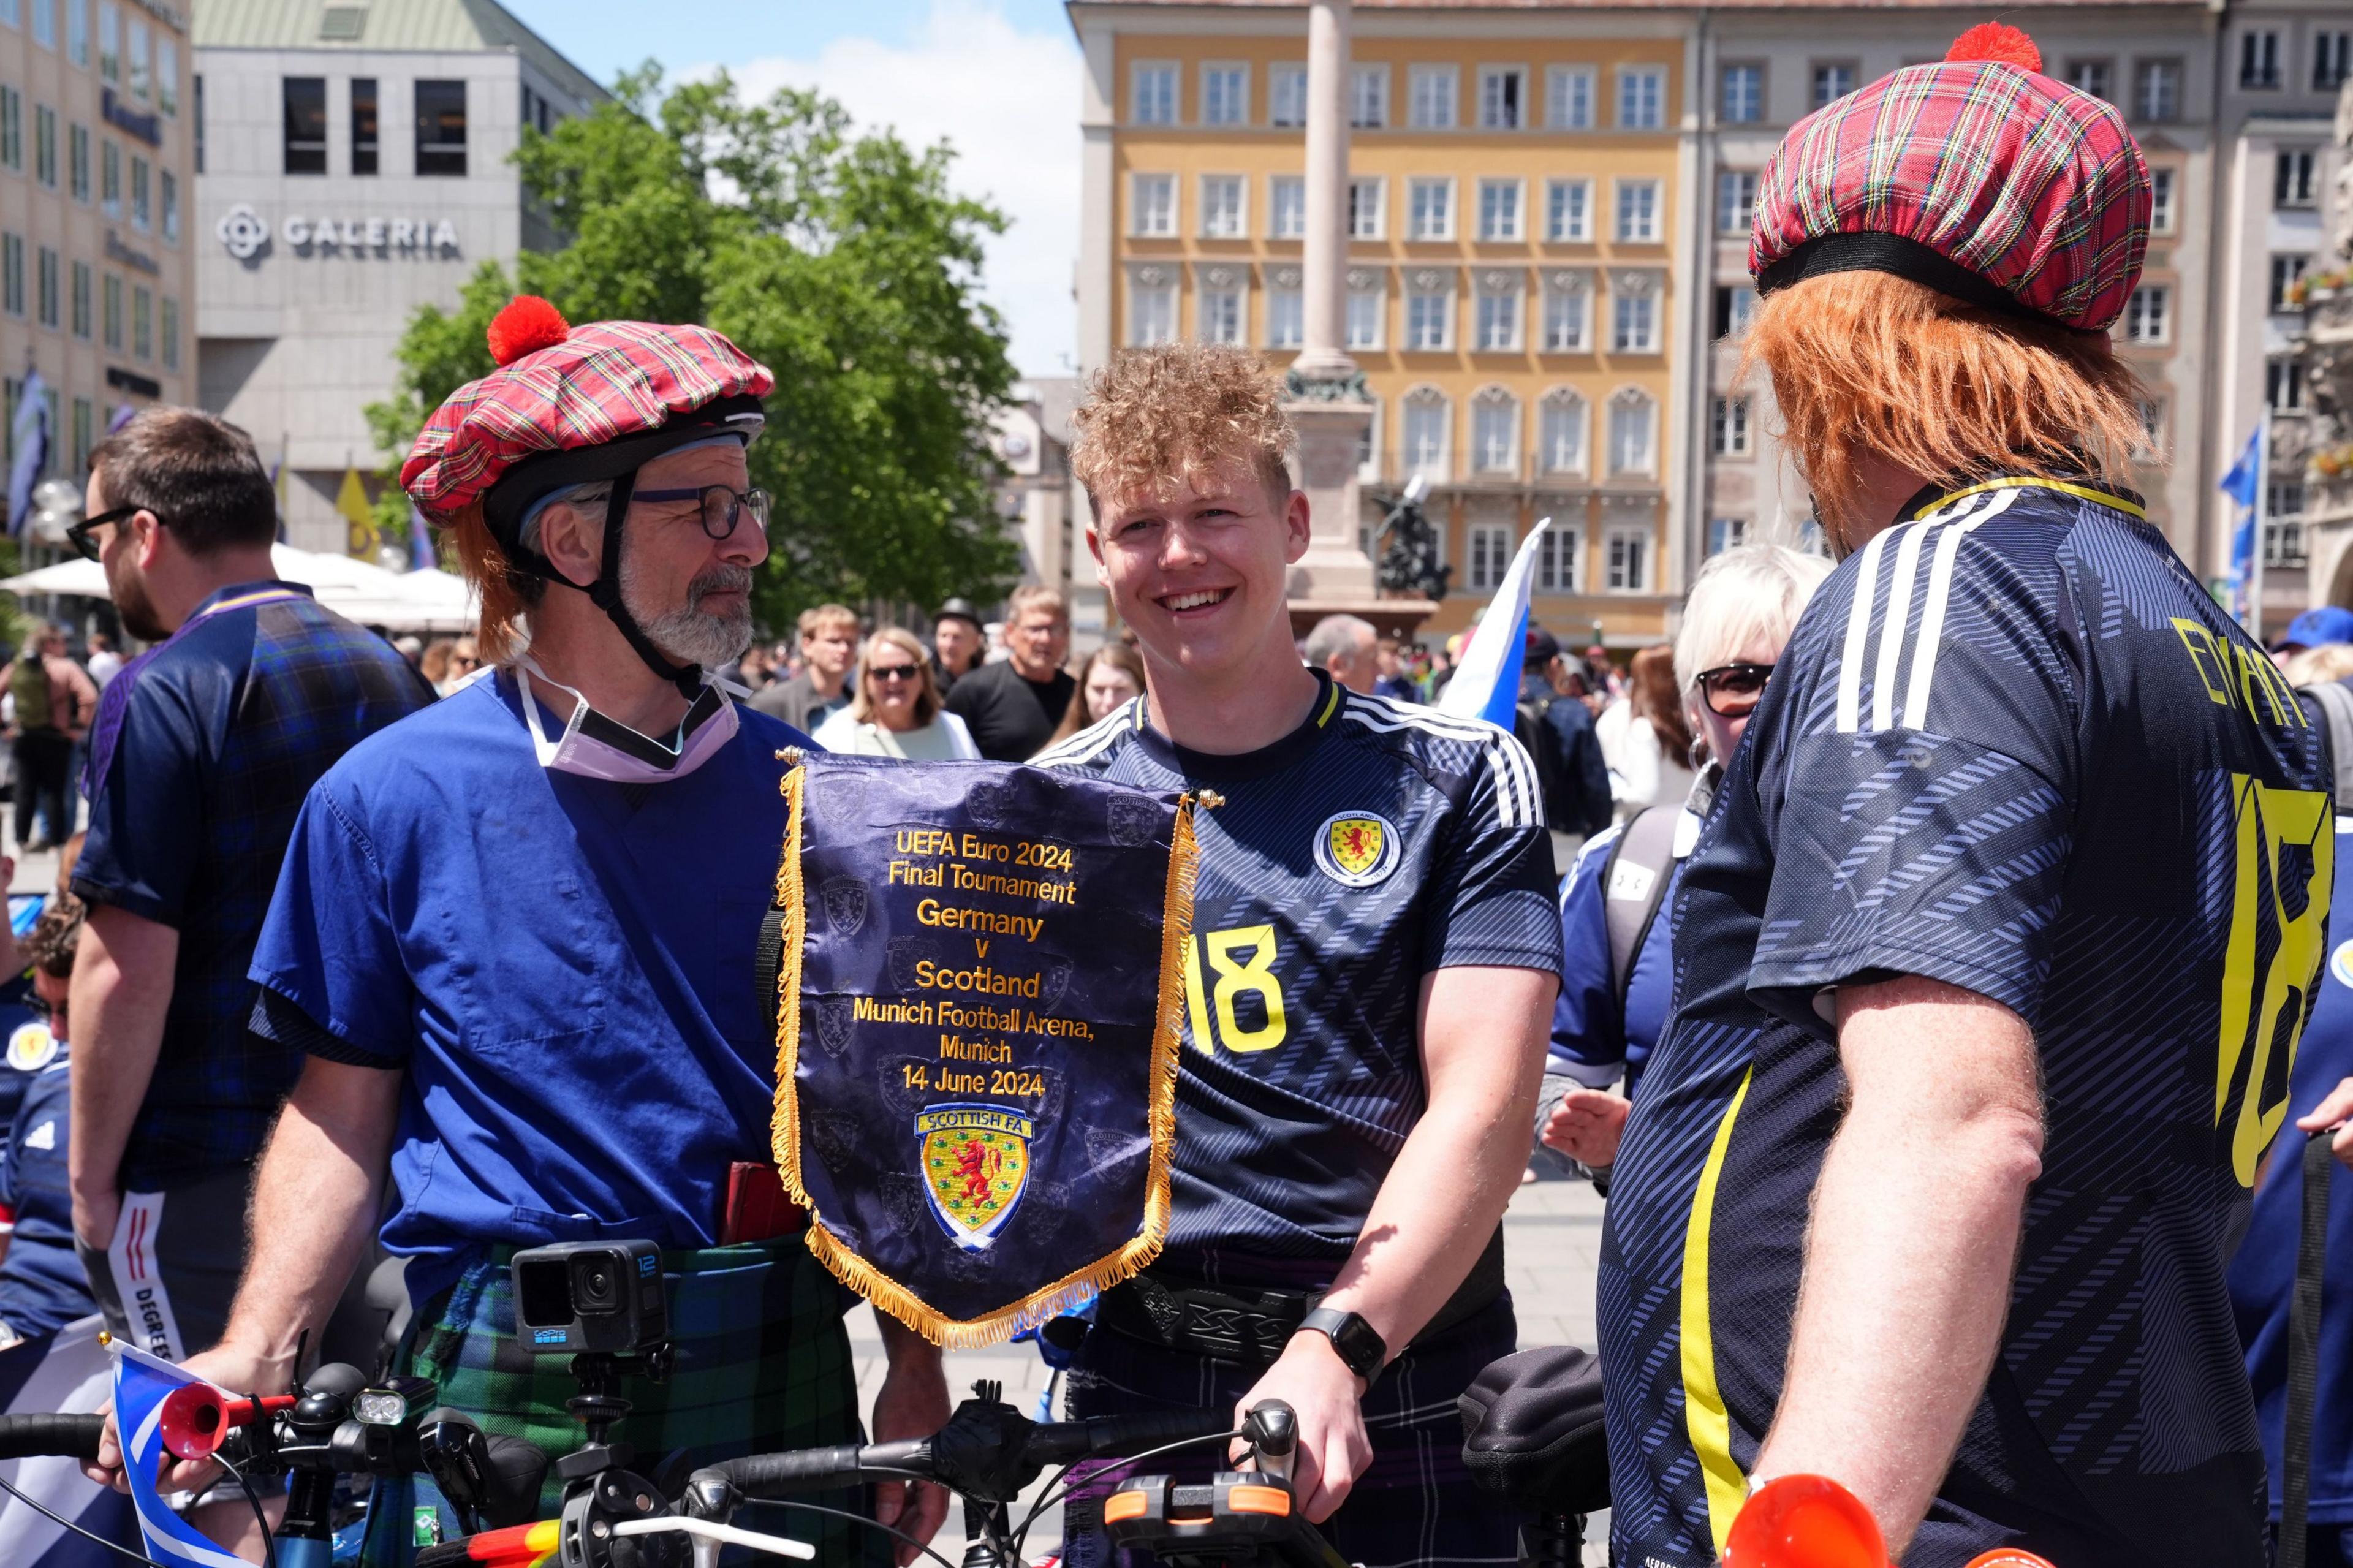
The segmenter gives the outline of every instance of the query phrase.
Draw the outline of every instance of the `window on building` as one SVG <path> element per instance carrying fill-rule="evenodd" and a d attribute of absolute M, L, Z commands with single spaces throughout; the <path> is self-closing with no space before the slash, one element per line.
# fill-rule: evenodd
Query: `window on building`
<path fill-rule="evenodd" d="M 1377 177 L 1351 179 L 1349 185 L 1348 235 L 1351 239 L 1379 239 L 1385 237 L 1385 182 Z"/>
<path fill-rule="evenodd" d="M 1764 67 L 1752 61 L 1725 64 L 1721 70 L 1718 111 L 1720 120 L 1726 123 L 1746 124 L 1761 122 L 1764 116 L 1763 96 Z"/>
<path fill-rule="evenodd" d="M 159 35 L 156 45 L 156 103 L 160 111 L 168 116 L 175 116 L 178 109 L 178 86 L 179 73 L 177 46 L 174 40 Z"/>
<path fill-rule="evenodd" d="M 2306 254 L 2282 253 L 2270 256 L 2270 277 L 2269 309 L 2275 313 L 2300 308 L 2301 300 L 2295 298 L 2295 287 L 2306 272 L 2311 258 Z"/>
<path fill-rule="evenodd" d="M 1436 479 L 1445 479 L 1449 419 L 1447 405 L 1442 395 L 1427 388 L 1410 394 L 1404 399 L 1402 457 L 1407 470 Z"/>
<path fill-rule="evenodd" d="M 74 337 L 86 341 L 91 337 L 93 329 L 93 272 L 89 263 L 78 260 L 71 263 L 70 282 L 69 330 Z"/>
<path fill-rule="evenodd" d="M 2281 84 L 2280 66 L 2282 34 L 2276 29 L 2250 29 L 2241 34 L 2239 84 L 2242 89 L 2276 89 Z"/>
<path fill-rule="evenodd" d="M 2179 60 L 2144 60 L 2138 64 L 2134 107 L 2138 118 L 2148 122 L 2166 122 L 2179 119 L 2181 102 L 2182 64 Z"/>
<path fill-rule="evenodd" d="M 2142 448 L 2134 456 L 2145 461 L 2153 461 L 2161 458 L 2166 448 L 2166 403 L 2161 397 L 2141 397 L 2136 401 L 2144 435 Z"/>
<path fill-rule="evenodd" d="M 2266 404 L 2274 412 L 2300 412 L 2305 408 L 2304 387 L 2304 366 L 2299 359 L 2291 356 L 2268 359 L 2266 363 Z"/>
<path fill-rule="evenodd" d="M 1275 239 L 1303 239 L 1305 230 L 1304 181 L 1302 176 L 1274 175 L 1269 181 L 1269 237 Z"/>
<path fill-rule="evenodd" d="M 1176 176 L 1163 174 L 1138 174 L 1132 176 L 1133 235 L 1141 237 L 1171 237 L 1176 234 Z"/>
<path fill-rule="evenodd" d="M 1556 524 L 1541 534 L 1537 547 L 1535 591 L 1548 594 L 1573 594 L 1580 592 L 1579 572 L 1582 541 L 1581 530 Z"/>
<path fill-rule="evenodd" d="M 180 211 L 178 180 L 174 171 L 159 171 L 160 232 L 166 241 L 177 242 L 180 232 Z"/>
<path fill-rule="evenodd" d="M 1618 127 L 1627 130 L 1657 130 L 1662 127 L 1665 70 L 1656 67 L 1620 67 L 1616 74 Z"/>
<path fill-rule="evenodd" d="M 1596 72 L 1591 67 L 1557 65 L 1547 68 L 1546 121 L 1546 129 L 1571 131 L 1591 130 L 1595 122 Z"/>
<path fill-rule="evenodd" d="M 120 50 L 120 19 L 118 8 L 112 0 L 97 0 L 97 33 L 100 76 L 104 82 L 119 84 L 121 73 Z"/>
<path fill-rule="evenodd" d="M 1539 464 L 1546 473 L 1561 474 L 1582 473 L 1586 467 L 1587 405 L 1581 396 L 1564 387 L 1547 394 L 1540 406 Z M 1564 591 L 1573 590 L 1573 582 L 1562 584 Z"/>
<path fill-rule="evenodd" d="M 1716 220 L 1718 232 L 1724 235 L 1746 235 L 1750 229 L 1757 190 L 1757 174 L 1752 171 L 1721 171 L 1717 178 Z"/>
<path fill-rule="evenodd" d="M 1307 72 L 1303 66 L 1284 64 L 1271 68 L 1269 78 L 1270 103 L 1270 123 L 1276 128 L 1303 128 L 1306 120 Z"/>
<path fill-rule="evenodd" d="M 1238 344 L 1244 341 L 1244 318 L 1243 297 L 1240 289 L 1229 288 L 1205 288 L 1198 293 L 1197 335 L 1201 342 Z"/>
<path fill-rule="evenodd" d="M 1611 474 L 1637 474 L 1651 472 L 1653 465 L 1653 432 L 1655 407 L 1648 395 L 1630 391 L 1619 394 L 1610 402 L 1609 464 Z"/>
<path fill-rule="evenodd" d="M 1246 231 L 1245 195 L 1247 180 L 1238 175 L 1203 175 L 1200 181 L 1200 232 L 1203 238 L 1230 239 L 1244 237 Z"/>
<path fill-rule="evenodd" d="M 146 360 L 153 358 L 153 297 L 151 290 L 144 287 L 135 287 L 132 291 L 132 354 L 136 359 Z"/>
<path fill-rule="evenodd" d="M 123 283 L 121 276 L 110 273 L 103 279 L 101 327 L 103 345 L 106 349 L 118 353 L 123 349 L 125 338 L 124 324 L 125 320 Z"/>
<path fill-rule="evenodd" d="M 1481 352 L 1494 353 L 1514 352 L 1520 348 L 1520 328 L 1522 292 L 1519 289 L 1495 289 L 1482 288 L 1477 300 L 1477 347 Z"/>
<path fill-rule="evenodd" d="M 58 120 L 55 110 L 47 105 L 37 105 L 35 111 L 35 172 L 40 184 L 51 189 L 57 188 L 58 182 Z"/>
<path fill-rule="evenodd" d="M 1546 239 L 1554 243 L 1586 243 L 1590 241 L 1590 180 L 1579 178 L 1550 180 L 1547 184 Z"/>
<path fill-rule="evenodd" d="M 1453 183 L 1451 178 L 1412 179 L 1409 183 L 1409 239 L 1419 241 L 1440 241 L 1453 238 L 1452 205 Z"/>
<path fill-rule="evenodd" d="M 2284 149 L 2276 153 L 2274 163 L 2274 207 L 2283 209 L 2307 208 L 2316 205 L 2316 149 Z"/>
<path fill-rule="evenodd" d="M 1209 126 L 1240 126 L 1248 123 L 1248 68 L 1240 64 L 1205 64 L 1199 69 L 1200 123 Z"/>
<path fill-rule="evenodd" d="M 1282 350 L 1296 350 L 1303 345 L 1303 301 L 1302 292 L 1296 288 L 1270 289 L 1265 296 L 1268 347 Z"/>
<path fill-rule="evenodd" d="M 1719 339 L 1736 336 L 1746 330 L 1754 316 L 1757 302 L 1757 292 L 1752 285 L 1719 285 L 1714 291 L 1714 336 Z"/>
<path fill-rule="evenodd" d="M 1360 129 L 1381 129 L 1388 124 L 1388 101 L 1390 69 L 1387 65 L 1358 64 L 1352 66 L 1350 88 L 1351 127 Z"/>
<path fill-rule="evenodd" d="M 87 127 L 78 124 L 69 126 L 68 183 L 69 194 L 74 200 L 87 204 L 91 198 L 90 137 Z"/>
<path fill-rule="evenodd" d="M 417 175 L 462 177 L 468 173 L 466 83 L 461 79 L 419 79 L 413 83 L 416 132 L 415 172 Z"/>
<path fill-rule="evenodd" d="M 2114 61 L 2104 58 L 2079 58 L 2069 62 L 2066 67 L 2064 79 L 2076 89 L 2105 100 L 2113 100 Z"/>
<path fill-rule="evenodd" d="M 150 33 L 147 24 L 134 16 L 126 19 L 124 58 L 128 89 L 133 97 L 144 101 L 152 98 L 152 75 L 149 55 Z"/>
<path fill-rule="evenodd" d="M 1134 346 L 1146 346 L 1174 341 L 1176 334 L 1176 305 L 1174 286 L 1166 283 L 1150 285 L 1137 284 L 1131 289 L 1129 342 Z"/>
<path fill-rule="evenodd" d="M 1620 243 L 1656 243 L 1659 239 L 1660 182 L 1647 179 L 1621 179 L 1617 184 L 1617 216 L 1616 237 Z"/>
<path fill-rule="evenodd" d="M 1450 348 L 1452 297 L 1450 289 L 1442 288 L 1409 290 L 1407 297 L 1407 350 L 1418 352 L 1440 352 Z"/>
<path fill-rule="evenodd" d="M 1716 457 L 1744 457 L 1751 455 L 1751 404 L 1747 396 L 1717 396 L 1711 399 L 1710 419 L 1711 450 Z"/>
<path fill-rule="evenodd" d="M 2170 234 L 2175 230 L 2175 200 L 2176 176 L 2173 168 L 2152 166 L 2150 172 L 2152 198 L 2150 227 L 2153 233 Z"/>
<path fill-rule="evenodd" d="M 326 82 L 322 77 L 287 77 L 281 83 L 283 173 L 287 174 L 324 174 L 326 171 L 327 139 Z"/>
<path fill-rule="evenodd" d="M 95 407 L 91 398 L 76 397 L 71 405 L 71 473 L 79 474 L 87 471 L 89 456 L 95 443 Z"/>
<path fill-rule="evenodd" d="M 65 10 L 67 55 L 71 63 L 79 67 L 87 68 L 90 62 L 89 0 L 64 0 Z"/>
<path fill-rule="evenodd" d="M 194 111 L 193 120 L 193 146 L 195 173 L 201 174 L 206 172 L 206 134 L 204 79 L 200 74 L 193 77 L 192 85 Z"/>
<path fill-rule="evenodd" d="M 2313 52 L 2312 87 L 2315 91 L 2332 92 L 2338 90 L 2353 71 L 2353 30 L 2315 30 L 2312 36 Z"/>
<path fill-rule="evenodd" d="M 2126 334 L 2128 341 L 2140 343 L 2163 343 L 2169 338 L 2169 288 L 2158 285 L 2145 285 L 2135 289 L 2128 300 L 2125 318 Z"/>
<path fill-rule="evenodd" d="M 14 87 L 0 86 L 0 165 L 21 172 L 24 166 L 23 125 L 23 102 L 21 93 Z"/>
<path fill-rule="evenodd" d="M 22 317 L 26 310 L 26 255 L 24 237 L 12 233 L 0 234 L 0 310 L 11 316 Z"/>
<path fill-rule="evenodd" d="M 55 0 L 30 0 L 30 30 L 34 41 L 42 47 L 54 50 L 57 44 Z"/>
<path fill-rule="evenodd" d="M 1145 125 L 1174 125 L 1176 121 L 1178 68 L 1174 64 L 1159 62 L 1139 62 L 1131 68 L 1132 122 Z"/>
<path fill-rule="evenodd" d="M 1607 586 L 1611 592 L 1640 593 L 1648 591 L 1650 584 L 1649 562 L 1651 541 L 1648 530 L 1620 528 L 1610 530 L 1607 537 Z"/>
<path fill-rule="evenodd" d="M 1830 62 L 1814 65 L 1811 71 L 1812 106 L 1818 110 L 1853 91 L 1857 86 L 1858 68 L 1853 62 Z"/>
<path fill-rule="evenodd" d="M 121 217 L 122 208 L 121 149 L 117 143 L 109 139 L 100 145 L 100 206 L 109 217 Z"/>
<path fill-rule="evenodd" d="M 145 158 L 134 155 L 130 158 L 131 219 L 135 227 L 144 230 L 152 226 L 151 165 Z"/>
<path fill-rule="evenodd" d="M 1655 323 L 1655 302 L 1649 293 L 1619 293 L 1613 296 L 1613 351 L 1620 353 L 1657 353 Z"/>
<path fill-rule="evenodd" d="M 1492 592 L 1501 585 L 1508 564 L 1511 549 L 1511 531 L 1506 526 L 1481 525 L 1468 529 L 1468 553 L 1465 586 L 1471 592 Z"/>
<path fill-rule="evenodd" d="M 1384 345 L 1384 296 L 1378 289 L 1351 289 L 1346 296 L 1345 312 L 1345 346 L 1350 349 L 1378 349 Z"/>
<path fill-rule="evenodd" d="M 1472 402 L 1473 463 L 1478 472 L 1502 475 L 1517 474 L 1519 467 L 1519 405 L 1515 398 L 1501 388 L 1486 388 Z"/>
<path fill-rule="evenodd" d="M 2308 564 L 2303 517 L 2306 502 L 2305 487 L 2300 481 L 2284 480 L 2267 486 L 2267 507 L 2264 534 L 2264 563 L 2267 568 L 2300 569 Z"/>
<path fill-rule="evenodd" d="M 1522 219 L 1522 182 L 1515 179 L 1491 179 L 1481 181 L 1479 231 L 1481 240 L 1488 242 L 1516 242 L 1524 237 Z"/>
<path fill-rule="evenodd" d="M 1705 553 L 1711 557 L 1738 547 L 1746 542 L 1749 531 L 1748 520 L 1737 518 L 1712 518 L 1707 524 Z"/>
<path fill-rule="evenodd" d="M 1518 130 L 1525 124 L 1525 71 L 1516 67 L 1481 67 L 1479 74 L 1479 125 L 1484 130 Z"/>
<path fill-rule="evenodd" d="M 1584 353 L 1587 347 L 1588 293 L 1583 288 L 1565 287 L 1558 281 L 1549 281 L 1546 285 L 1542 347 L 1545 353 Z"/>
<path fill-rule="evenodd" d="M 61 325 L 61 296 L 60 255 L 56 249 L 44 246 L 37 248 L 36 262 L 37 310 L 39 325 L 54 330 Z"/>
<path fill-rule="evenodd" d="M 1409 125 L 1418 129 L 1451 129 L 1456 125 L 1460 69 L 1454 65 L 1414 65 L 1409 70 Z"/>
<path fill-rule="evenodd" d="M 351 100 L 350 121 L 352 174 L 356 176 L 374 176 L 379 174 L 379 92 L 377 78 L 353 78 L 350 88 Z"/>

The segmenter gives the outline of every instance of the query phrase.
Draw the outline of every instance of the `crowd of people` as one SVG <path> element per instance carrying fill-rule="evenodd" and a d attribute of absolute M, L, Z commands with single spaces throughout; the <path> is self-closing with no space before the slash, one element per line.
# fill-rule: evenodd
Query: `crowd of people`
<path fill-rule="evenodd" d="M 1759 183 L 1747 371 L 1767 381 L 1838 563 L 1770 543 L 1727 550 L 1697 574 L 1672 646 L 1573 652 L 1539 626 L 1525 636 L 1509 730 L 1438 706 L 1460 658 L 1345 615 L 1294 633 L 1285 584 L 1311 534 L 1282 384 L 1239 347 L 1173 343 L 1122 354 L 1089 378 L 1070 456 L 1117 637 L 1072 662 L 1070 605 L 1050 587 L 1017 589 L 994 630 L 961 598 L 919 631 L 818 605 L 782 645 L 754 646 L 751 584 L 769 549 L 767 498 L 750 478 L 772 374 L 703 327 L 564 319 L 520 299 L 491 327 L 495 368 L 432 413 L 400 475 L 481 596 L 472 637 L 398 649 L 269 574 L 275 499 L 250 439 L 202 412 L 149 409 L 96 448 L 83 527 L 141 659 L 83 672 L 45 630 L 0 678 L 17 734 L 18 840 L 68 843 L 49 907 L 0 968 L 33 976 L 8 1074 L 21 1100 L 0 1179 L 16 1228 L 0 1274 L 0 1356 L 32 1353 L 75 1312 L 231 1390 L 285 1388 L 306 1352 L 373 1360 L 333 1336 L 380 1257 L 401 1258 L 408 1321 L 383 1361 L 495 1434 L 565 1450 L 571 1379 L 519 1344 L 507 1261 L 549 1241 L 643 1238 L 660 1248 L 679 1375 L 630 1389 L 629 1442 L 683 1460 L 933 1432 L 949 1413 L 940 1351 L 883 1316 L 887 1372 L 862 1401 L 834 1283 L 770 1163 L 775 1048 L 755 991 L 792 750 L 1030 765 L 1223 802 L 1198 817 L 1193 922 L 1224 969 L 1187 1025 L 1166 1244 L 1143 1276 L 1104 1289 L 1069 1367 L 1071 1415 L 1289 1403 L 1299 1415 L 1295 1491 L 1344 1559 L 1405 1568 L 1516 1561 L 1518 1522 L 1475 1489 L 1454 1399 L 1518 1340 L 1500 1221 L 1528 1173 L 1592 1181 L 1607 1198 L 1598 1300 L 1616 1563 L 1713 1563 L 1752 1490 L 1804 1473 L 1847 1486 L 1905 1563 L 1942 1568 L 2030 1550 L 2065 1568 L 2260 1568 L 2276 1552 L 2302 1163 L 2272 1147 L 2353 1117 L 2353 942 L 2328 946 L 2353 751 L 2353 611 L 2316 609 L 2263 650 L 2211 600 L 2121 481 L 2141 447 L 2136 382 L 2106 346 L 2147 241 L 2149 176 L 2114 108 L 2043 75 L 2022 34 L 1992 27 L 1799 123 Z M 2353 1205 L 2334 1205 L 2305 1563 L 2353 1561 Z M 948 1514 L 939 1489 L 913 1481 L 832 1498 L 818 1561 L 907 1563 Z M 428 1480 L 378 1483 L 362 1560 L 388 1568 L 460 1524 Z M 198 1461 L 165 1475 L 207 1534 L 260 1562 L 255 1511 Z M 1062 1561 L 1110 1568 L 1100 1476 L 1071 1493 Z M 89 828 L 53 797 L 79 745 Z M 91 1476 L 121 1479 L 111 1432 Z"/>

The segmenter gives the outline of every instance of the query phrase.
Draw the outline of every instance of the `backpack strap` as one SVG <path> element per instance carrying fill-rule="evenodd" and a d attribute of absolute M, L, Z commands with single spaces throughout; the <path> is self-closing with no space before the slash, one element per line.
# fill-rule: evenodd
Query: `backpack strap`
<path fill-rule="evenodd" d="M 1657 805 L 1642 810 L 1626 824 L 1602 867 L 1605 922 L 1609 937 L 1612 986 L 1621 1015 L 1629 994 L 1634 960 L 1658 915 L 1674 861 L 1673 848 L 1683 807 L 1679 805 Z"/>
<path fill-rule="evenodd" d="M 2341 811 L 2353 804 L 2353 688 L 2341 681 L 2331 680 L 2302 689 L 2302 694 L 2313 700 L 2325 716 L 2335 779 L 2336 795 Z"/>

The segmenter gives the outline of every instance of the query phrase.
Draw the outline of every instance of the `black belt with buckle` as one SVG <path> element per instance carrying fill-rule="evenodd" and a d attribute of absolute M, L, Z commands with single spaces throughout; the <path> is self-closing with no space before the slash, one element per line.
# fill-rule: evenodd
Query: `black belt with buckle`
<path fill-rule="evenodd" d="M 1152 1268 L 1102 1293 L 1096 1324 L 1135 1340 L 1227 1363 L 1262 1366 L 1273 1363 L 1304 1318 L 1323 1300 L 1320 1292 L 1213 1285 Z M 1485 1308 L 1502 1293 L 1504 1284 L 1503 1233 L 1499 1227 L 1469 1274 L 1413 1342 L 1426 1343 Z"/>

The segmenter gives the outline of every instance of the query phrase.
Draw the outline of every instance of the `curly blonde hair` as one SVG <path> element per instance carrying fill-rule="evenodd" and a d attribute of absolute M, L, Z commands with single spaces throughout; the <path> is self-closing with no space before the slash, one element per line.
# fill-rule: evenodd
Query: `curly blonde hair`
<path fill-rule="evenodd" d="M 1071 414 L 1075 436 L 1071 450 L 1071 471 L 1099 512 L 1104 501 L 1153 491 L 1175 480 L 1198 488 L 1224 463 L 1239 457 L 1254 466 L 1276 503 L 1287 497 L 1292 487 L 1285 463 L 1296 442 L 1296 433 L 1282 405 L 1282 388 L 1256 353 L 1235 345 L 1173 342 L 1120 353 L 1088 378 L 1083 399 Z"/>
<path fill-rule="evenodd" d="M 2144 389 L 2132 370 L 2115 356 L 2107 337 L 2005 316 L 1882 272 L 1852 271 L 1812 278 L 1765 297 L 1745 338 L 1739 376 L 1760 364 L 1770 377 L 1789 453 L 1811 490 L 1822 522 L 1843 551 L 1878 521 L 1865 516 L 1863 459 L 1877 457 L 1939 483 L 1966 483 L 1994 470 L 2120 479 L 2147 445 L 2137 406 Z"/>

